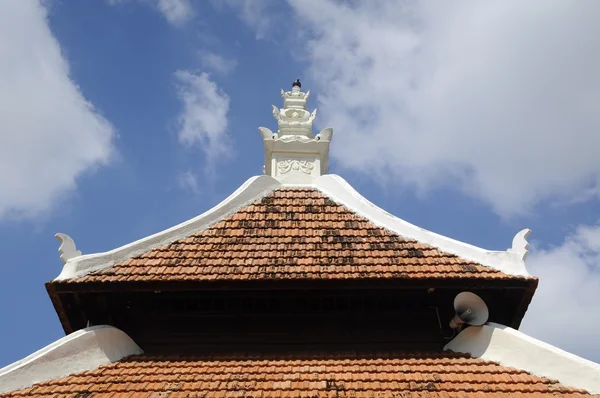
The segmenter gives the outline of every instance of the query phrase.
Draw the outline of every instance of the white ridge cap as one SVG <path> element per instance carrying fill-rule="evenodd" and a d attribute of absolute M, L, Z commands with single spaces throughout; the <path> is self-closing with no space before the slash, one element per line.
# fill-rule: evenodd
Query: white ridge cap
<path fill-rule="evenodd" d="M 593 394 L 600 394 L 600 365 L 575 355 L 536 339 L 509 327 L 493 323 L 489 323 L 480 327 L 472 326 L 464 330 L 444 347 L 445 350 L 470 354 L 474 357 L 499 363 L 504 366 L 522 369 L 534 375 L 556 380 L 567 386 L 584 389 Z"/>
<path fill-rule="evenodd" d="M 36 383 L 52 380 L 76 373 L 95 369 L 102 365 L 117 361 L 127 356 L 144 353 L 131 338 L 122 331 L 112 326 L 100 325 L 79 330 L 56 341 L 21 360 L 0 369 L 0 394 L 29 387 Z"/>
<path fill-rule="evenodd" d="M 279 181 L 269 176 L 263 175 L 253 177 L 248 180 L 232 194 L 213 208 L 198 216 L 173 227 L 115 249 L 106 252 L 86 255 L 69 258 L 64 265 L 61 273 L 55 280 L 62 280 L 80 277 L 95 271 L 108 268 L 119 262 L 144 253 L 158 247 L 163 246 L 207 228 L 249 204 L 269 194 L 281 185 Z"/>
<path fill-rule="evenodd" d="M 525 259 L 528 246 L 525 239 L 531 231 L 527 230 L 520 231 L 517 235 L 519 239 L 514 239 L 512 248 L 506 251 L 490 251 L 437 234 L 409 223 L 389 213 L 367 200 L 339 175 L 322 175 L 314 180 L 315 187 L 336 201 L 379 226 L 394 232 L 403 237 L 416 240 L 421 243 L 429 245 L 440 250 L 500 271 L 506 274 L 518 276 L 530 276 L 525 266 Z"/>

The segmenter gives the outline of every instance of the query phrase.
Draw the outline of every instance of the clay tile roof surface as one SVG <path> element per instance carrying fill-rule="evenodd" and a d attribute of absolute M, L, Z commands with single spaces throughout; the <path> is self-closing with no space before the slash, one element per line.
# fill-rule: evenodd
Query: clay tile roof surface
<path fill-rule="evenodd" d="M 589 396 L 585 391 L 566 387 L 554 381 L 532 375 L 524 371 L 469 357 L 464 354 L 447 353 L 362 355 L 356 354 L 253 357 L 164 357 L 136 356 L 86 372 L 43 383 L 36 384 L 29 388 L 1 395 L 7 397 L 160 397 L 313 397 L 497 397 L 509 395 L 518 397 Z"/>
<path fill-rule="evenodd" d="M 314 279 L 405 278 L 423 279 L 430 278 L 506 279 L 524 278 L 505 274 L 495 269 L 465 260 L 455 255 L 442 252 L 430 246 L 400 236 L 371 222 L 332 200 L 318 190 L 311 188 L 281 188 L 205 230 L 102 270 L 68 281 L 73 282 L 95 282 L 207 280 Z"/>

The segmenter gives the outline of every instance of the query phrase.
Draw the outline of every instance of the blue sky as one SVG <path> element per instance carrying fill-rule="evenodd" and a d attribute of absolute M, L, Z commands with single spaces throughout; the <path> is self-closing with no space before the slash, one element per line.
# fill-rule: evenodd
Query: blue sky
<path fill-rule="evenodd" d="M 269 106 L 282 104 L 279 91 L 298 77 L 312 93 L 310 108 L 318 107 L 317 128 L 334 127 L 330 172 L 341 175 L 362 194 L 386 210 L 416 225 L 487 249 L 506 250 L 516 232 L 527 227 L 533 230 L 528 268 L 541 282 L 521 330 L 594 361 L 600 361 L 600 308 L 600 232 L 599 219 L 600 146 L 600 3 L 499 2 L 476 4 L 459 1 L 450 6 L 427 2 L 303 0 L 228 0 L 224 1 L 152 0 L 47 1 L 11 0 L 0 3 L 0 230 L 2 326 L 0 330 L 0 367 L 19 359 L 62 336 L 62 331 L 43 284 L 60 274 L 61 266 L 55 232 L 70 234 L 83 254 L 109 250 L 197 216 L 226 197 L 248 178 L 261 172 L 263 153 L 258 126 L 276 128 Z"/>

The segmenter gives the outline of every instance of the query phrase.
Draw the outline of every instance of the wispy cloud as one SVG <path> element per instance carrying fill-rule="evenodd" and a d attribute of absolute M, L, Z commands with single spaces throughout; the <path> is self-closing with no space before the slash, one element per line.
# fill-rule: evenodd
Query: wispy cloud
<path fill-rule="evenodd" d="M 229 7 L 237 13 L 240 18 L 250 27 L 254 29 L 257 39 L 264 39 L 272 29 L 275 22 L 273 21 L 278 20 L 278 16 L 274 11 L 275 5 L 279 5 L 280 2 L 276 0 L 212 0 L 211 3 L 218 8 L 225 6 Z"/>
<path fill-rule="evenodd" d="M 212 70 L 223 75 L 231 73 L 237 66 L 237 60 L 225 58 L 219 54 L 208 52 L 202 52 L 200 56 L 203 66 L 207 69 Z"/>
<path fill-rule="evenodd" d="M 528 259 L 527 266 L 531 273 L 539 277 L 539 286 L 523 322 L 522 330 L 550 343 L 557 345 L 569 351 L 596 361 L 600 361 L 600 347 L 597 343 L 597 339 L 600 334 L 600 266 L 600 225 L 584 226 L 579 227 L 558 246 L 547 250 L 533 251 Z"/>
<path fill-rule="evenodd" d="M 158 0 L 157 7 L 159 11 L 163 14 L 167 21 L 174 25 L 181 25 L 191 19 L 194 15 L 194 10 L 191 5 L 189 0 Z"/>
<path fill-rule="evenodd" d="M 36 216 L 56 203 L 59 198 L 76 188 L 76 180 L 82 173 L 108 163 L 114 151 L 113 144 L 114 128 L 84 97 L 75 82 L 70 78 L 68 61 L 62 55 L 60 46 L 49 28 L 45 8 L 38 1 L 0 1 L 0 60 L 0 103 L 0 216 Z"/>
<path fill-rule="evenodd" d="M 216 83 L 212 81 L 208 73 L 194 73 L 184 70 L 175 72 L 177 95 L 181 102 L 183 108 L 178 119 L 179 123 L 178 137 L 181 143 L 188 146 L 199 145 L 206 154 L 208 171 L 212 169 L 219 158 L 229 156 L 231 148 L 230 141 L 227 131 L 228 122 L 227 118 L 230 102 L 228 95 L 220 89 Z"/>
<path fill-rule="evenodd" d="M 149 5 L 156 8 L 164 17 L 169 23 L 175 26 L 181 26 L 191 19 L 195 16 L 195 12 L 190 0 L 136 0 L 142 4 Z M 131 0 L 106 0 L 109 5 L 118 5 Z"/>
<path fill-rule="evenodd" d="M 527 213 L 540 201 L 579 198 L 583 191 L 593 192 L 600 182 L 600 158 L 597 150 L 600 146 L 600 51 L 599 2 L 551 4 L 542 0 L 527 2 L 508 0 L 492 4 L 457 1 L 451 3 L 378 0 L 363 2 L 342 2 L 331 0 L 290 1 L 297 29 L 289 29 L 301 38 L 295 53 L 302 49 L 319 96 L 320 123 L 333 126 L 344 133 L 336 137 L 336 150 L 332 153 L 339 165 L 355 171 L 379 175 L 384 183 L 407 184 L 423 191 L 449 185 L 488 203 L 495 212 L 506 217 Z"/>
<path fill-rule="evenodd" d="M 199 195 L 200 193 L 198 181 L 197 176 L 190 170 L 186 171 L 178 176 L 178 182 L 181 189 L 189 191 L 195 195 Z"/>

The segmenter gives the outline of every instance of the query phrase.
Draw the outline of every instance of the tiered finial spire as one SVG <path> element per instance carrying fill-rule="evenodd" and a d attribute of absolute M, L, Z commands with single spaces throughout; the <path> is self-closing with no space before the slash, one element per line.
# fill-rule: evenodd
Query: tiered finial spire
<path fill-rule="evenodd" d="M 310 89 L 307 93 L 301 92 L 301 84 L 299 78 L 292 84 L 292 90 L 288 92 L 281 91 L 281 95 L 284 101 L 284 108 L 281 110 L 272 104 L 274 118 L 278 121 L 278 133 L 281 135 L 312 135 L 312 125 L 317 113 L 317 108 L 311 114 L 306 108 L 306 103 L 310 95 Z"/>
<path fill-rule="evenodd" d="M 298 78 L 292 85 L 292 90 L 287 92 L 282 89 L 281 94 L 285 105 L 282 109 L 272 106 L 273 115 L 278 124 L 277 133 L 273 133 L 270 129 L 263 127 L 258 127 L 263 137 L 265 148 L 265 161 L 264 172 L 282 181 L 301 183 L 310 183 L 313 178 L 328 173 L 328 160 L 329 144 L 334 130 L 328 127 L 315 136 L 312 132 L 312 126 L 317 114 L 317 108 L 312 113 L 307 110 L 306 104 L 311 92 L 301 92 L 301 84 Z"/>

